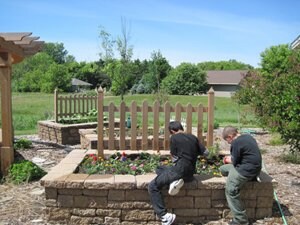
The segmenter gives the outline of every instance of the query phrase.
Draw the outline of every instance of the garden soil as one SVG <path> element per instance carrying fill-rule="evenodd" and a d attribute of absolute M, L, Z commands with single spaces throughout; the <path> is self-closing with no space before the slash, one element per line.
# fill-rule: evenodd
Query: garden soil
<path fill-rule="evenodd" d="M 285 163 L 279 160 L 280 155 L 288 150 L 288 146 L 271 146 L 268 144 L 271 137 L 269 134 L 259 134 L 254 136 L 259 144 L 260 148 L 264 150 L 263 157 L 265 167 L 267 171 L 278 183 L 275 192 L 280 204 L 280 209 L 274 197 L 273 212 L 272 217 L 259 220 L 251 221 L 253 225 L 279 225 L 284 224 L 280 211 L 282 211 L 285 219 L 289 225 L 300 225 L 300 165 Z M 18 185 L 14 185 L 7 182 L 0 185 L 0 225 L 35 225 L 50 224 L 46 219 L 45 212 L 45 205 L 44 188 L 40 186 L 39 181 Z M 22 157 L 37 163 L 45 170 L 48 171 L 65 157 L 68 153 L 74 149 L 79 148 L 79 146 L 63 146 L 52 143 L 45 142 L 41 140 L 36 136 L 22 136 L 33 141 L 33 147 L 30 149 L 17 151 L 16 157 Z M 227 225 L 228 219 L 222 219 L 218 221 L 211 221 L 203 224 L 210 225 Z M 223 148 L 230 148 L 224 143 L 220 143 Z"/>

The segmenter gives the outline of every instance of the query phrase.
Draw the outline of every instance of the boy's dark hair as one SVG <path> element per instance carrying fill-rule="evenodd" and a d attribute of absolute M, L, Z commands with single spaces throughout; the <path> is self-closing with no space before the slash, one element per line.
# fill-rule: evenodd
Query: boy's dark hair
<path fill-rule="evenodd" d="M 169 127 L 168 127 L 170 134 L 172 129 L 174 131 L 176 132 L 180 130 L 184 131 L 184 129 L 182 125 L 179 121 L 172 121 L 169 123 Z"/>

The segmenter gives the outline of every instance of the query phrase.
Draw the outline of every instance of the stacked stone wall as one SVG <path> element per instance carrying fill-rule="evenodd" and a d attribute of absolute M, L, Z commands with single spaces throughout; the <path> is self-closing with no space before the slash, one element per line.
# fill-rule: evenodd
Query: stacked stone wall
<path fill-rule="evenodd" d="M 74 173 L 85 155 L 95 153 L 95 151 L 74 150 L 46 175 L 40 182 L 45 188 L 47 211 L 48 220 L 55 223 L 66 222 L 69 224 L 122 224 L 126 225 L 141 224 L 160 224 L 155 215 L 149 200 L 149 195 L 147 189 L 149 183 L 155 176 L 155 174 L 140 175 L 136 176 L 130 175 L 91 175 Z M 204 175 L 195 175 L 195 179 L 191 182 L 184 185 L 178 195 L 174 196 L 169 196 L 166 189 L 163 190 L 167 207 L 170 212 L 174 212 L 177 216 L 176 220 L 178 224 L 199 223 L 216 220 L 228 216 L 229 211 L 225 197 L 224 190 L 226 178 L 222 177 L 212 177 Z M 273 185 L 276 183 L 266 174 L 262 172 L 261 177 L 262 182 L 248 182 L 241 192 L 242 199 L 245 204 L 249 218 L 253 218 L 257 219 L 271 216 L 273 203 Z"/>
<path fill-rule="evenodd" d="M 64 124 L 56 123 L 53 121 L 38 121 L 38 136 L 43 140 L 51 141 L 55 143 L 66 145 L 73 145 L 80 144 L 80 137 L 79 130 L 82 129 L 87 129 L 96 128 L 97 126 L 97 122 L 88 123 L 72 124 Z"/>

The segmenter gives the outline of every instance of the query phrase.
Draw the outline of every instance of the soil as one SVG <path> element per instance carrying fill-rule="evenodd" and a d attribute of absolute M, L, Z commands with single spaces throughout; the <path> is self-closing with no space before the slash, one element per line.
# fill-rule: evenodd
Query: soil
<path fill-rule="evenodd" d="M 289 147 L 284 145 L 282 146 L 272 146 L 268 145 L 271 135 L 269 134 L 259 134 L 254 136 L 263 152 L 263 159 L 266 171 L 279 183 L 275 190 L 275 195 L 278 199 L 278 203 L 274 197 L 273 212 L 272 217 L 254 221 L 251 221 L 253 225 L 279 225 L 284 224 L 280 211 L 284 213 L 284 218 L 289 225 L 300 225 L 300 164 L 295 164 L 287 163 L 280 161 L 280 155 L 288 151 Z M 0 185 L 0 225 L 27 225 L 37 224 L 35 225 L 49 224 L 46 219 L 45 212 L 45 205 L 44 188 L 40 186 L 39 181 L 16 185 L 6 182 Z M 29 149 L 17 151 L 17 157 L 21 157 L 38 163 L 44 170 L 48 171 L 65 157 L 72 150 L 81 146 L 64 146 L 39 140 L 37 136 L 22 136 L 33 141 L 33 147 Z M 218 221 L 212 221 L 205 224 L 224 225 L 228 222 L 225 218 Z M 221 146 L 227 148 L 226 144 L 223 143 Z"/>

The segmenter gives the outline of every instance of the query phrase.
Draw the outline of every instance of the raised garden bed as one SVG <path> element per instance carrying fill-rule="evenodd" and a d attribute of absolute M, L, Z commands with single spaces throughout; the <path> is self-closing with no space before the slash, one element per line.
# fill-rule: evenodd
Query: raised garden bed
<path fill-rule="evenodd" d="M 38 121 L 38 136 L 43 140 L 51 141 L 59 144 L 68 145 L 73 145 L 80 144 L 80 137 L 79 130 L 82 129 L 94 129 L 96 128 L 98 123 L 96 122 L 83 123 L 73 124 L 65 124 L 57 123 L 54 121 L 48 120 L 46 121 Z M 115 121 L 115 127 L 119 127 L 119 121 Z M 108 122 L 104 122 L 104 126 L 108 126 Z"/>
<path fill-rule="evenodd" d="M 155 174 L 135 175 L 91 174 L 93 175 L 77 173 L 80 164 L 88 154 L 96 154 L 96 150 L 73 150 L 69 155 L 50 171 L 46 176 L 42 178 L 41 183 L 45 188 L 47 212 L 48 220 L 56 223 L 87 224 L 160 224 L 155 215 L 149 200 L 147 188 L 148 184 L 155 176 Z M 195 179 L 191 182 L 185 184 L 177 196 L 169 196 L 166 189 L 163 191 L 168 209 L 177 214 L 177 223 L 202 223 L 206 221 L 210 221 L 217 220 L 228 215 L 229 211 L 225 197 L 224 190 L 226 178 L 222 177 L 215 177 L 208 175 L 195 175 Z M 253 218 L 257 219 L 272 216 L 273 194 L 273 186 L 275 182 L 271 177 L 262 172 L 261 177 L 261 182 L 249 182 L 241 192 L 242 199 L 245 203 L 249 218 Z M 132 151 L 128 150 L 127 154 L 138 154 L 140 151 Z M 169 151 L 160 151 L 160 154 L 169 154 Z M 146 151 L 151 154 L 157 154 L 157 152 L 151 151 Z M 113 151 L 105 151 L 105 154 L 111 153 Z"/>

